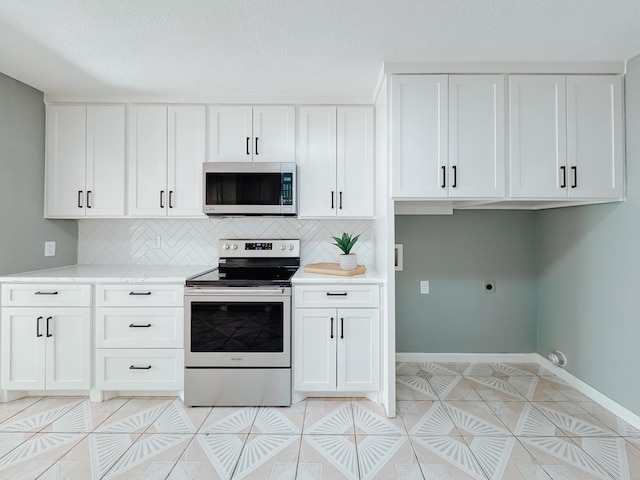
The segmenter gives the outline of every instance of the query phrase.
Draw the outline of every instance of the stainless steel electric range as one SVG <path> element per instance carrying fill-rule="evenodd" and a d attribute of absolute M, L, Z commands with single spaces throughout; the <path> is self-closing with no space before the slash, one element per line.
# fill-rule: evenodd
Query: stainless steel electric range
<path fill-rule="evenodd" d="M 227 239 L 219 241 L 219 267 L 187 279 L 185 290 L 185 404 L 189 406 L 287 406 L 291 404 L 291 278 L 300 265 L 300 240 Z"/>

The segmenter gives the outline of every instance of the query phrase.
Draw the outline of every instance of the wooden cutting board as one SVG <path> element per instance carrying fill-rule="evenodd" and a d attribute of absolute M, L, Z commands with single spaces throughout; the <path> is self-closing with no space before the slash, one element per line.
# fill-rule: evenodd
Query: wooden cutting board
<path fill-rule="evenodd" d="M 351 276 L 363 274 L 366 272 L 366 267 L 363 265 L 357 265 L 356 269 L 350 270 L 342 270 L 338 263 L 329 263 L 326 262 L 322 263 L 317 263 L 309 264 L 305 265 L 304 272 L 311 273 L 332 275 L 345 276 Z"/>

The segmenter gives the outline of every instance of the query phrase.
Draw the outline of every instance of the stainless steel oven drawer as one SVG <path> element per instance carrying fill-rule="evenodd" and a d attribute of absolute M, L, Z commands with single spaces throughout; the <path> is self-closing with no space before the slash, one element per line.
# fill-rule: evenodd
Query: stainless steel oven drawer
<path fill-rule="evenodd" d="M 222 368 L 185 368 L 185 379 L 184 402 L 186 406 L 291 406 L 291 369 L 287 368 L 278 369 Z"/>

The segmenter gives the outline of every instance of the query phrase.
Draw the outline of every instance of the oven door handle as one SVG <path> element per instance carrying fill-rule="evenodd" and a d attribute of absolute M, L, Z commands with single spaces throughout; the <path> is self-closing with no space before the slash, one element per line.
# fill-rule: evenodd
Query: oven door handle
<path fill-rule="evenodd" d="M 185 290 L 185 296 L 223 295 L 227 296 L 262 296 L 282 295 L 285 293 L 284 289 L 256 289 L 249 287 L 245 288 L 239 289 L 226 288 L 214 289 L 203 289 Z"/>

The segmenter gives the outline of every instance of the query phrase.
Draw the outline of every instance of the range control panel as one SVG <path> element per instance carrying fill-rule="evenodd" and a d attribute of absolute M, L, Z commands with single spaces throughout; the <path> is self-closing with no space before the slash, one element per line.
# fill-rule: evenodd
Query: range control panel
<path fill-rule="evenodd" d="M 294 239 L 270 239 L 266 240 L 250 239 L 220 239 L 218 253 L 220 258 L 229 258 L 233 257 L 237 258 L 246 257 L 300 257 L 300 240 Z"/>

